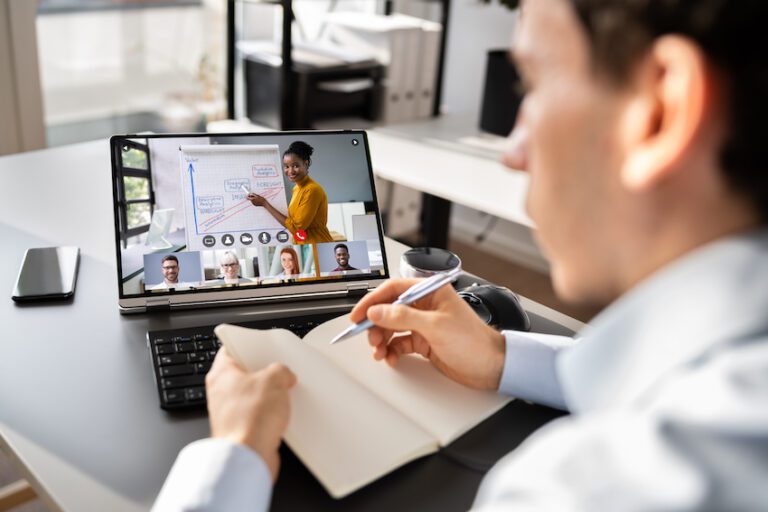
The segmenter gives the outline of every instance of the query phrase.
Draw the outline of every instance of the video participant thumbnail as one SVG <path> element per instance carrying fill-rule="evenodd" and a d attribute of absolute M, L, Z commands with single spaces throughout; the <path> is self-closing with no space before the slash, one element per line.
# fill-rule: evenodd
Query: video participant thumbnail
<path fill-rule="evenodd" d="M 317 248 L 320 271 L 320 276 L 335 276 L 361 274 L 365 274 L 370 273 L 370 263 L 368 253 L 367 243 L 364 241 L 349 241 L 333 243 L 318 244 Z"/>
<path fill-rule="evenodd" d="M 259 271 L 262 283 L 266 284 L 282 282 L 289 282 L 300 280 L 314 279 L 318 277 L 315 266 L 314 245 L 300 244 L 292 245 L 276 245 L 261 247 L 258 250 Z"/>
<path fill-rule="evenodd" d="M 148 291 L 158 291 L 183 290 L 198 287 L 204 279 L 203 268 L 199 251 L 192 252 L 162 253 L 152 253 L 144 255 L 144 288 Z"/>
<path fill-rule="evenodd" d="M 229 286 L 252 285 L 258 283 L 258 279 L 253 277 L 244 277 L 245 268 L 247 265 L 241 263 L 241 259 L 236 251 L 225 251 L 217 257 L 219 267 L 218 274 L 213 280 L 207 280 L 205 284 L 211 286 Z"/>

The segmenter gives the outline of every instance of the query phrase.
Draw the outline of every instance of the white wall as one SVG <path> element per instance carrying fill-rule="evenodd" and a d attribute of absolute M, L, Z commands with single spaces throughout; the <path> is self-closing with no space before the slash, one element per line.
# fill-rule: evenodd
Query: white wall
<path fill-rule="evenodd" d="M 9 11 L 8 1 L 0 0 L 0 119 L 9 121 L 0 122 L 0 155 L 18 151 L 19 137 L 16 120 L 15 97 L 15 84 L 13 78 L 13 61 L 11 49 Z"/>
<path fill-rule="evenodd" d="M 40 84 L 38 72 L 34 22 L 36 13 L 36 2 L 25 0 L 0 0 L 0 154 L 5 154 L 42 148 L 45 144 Z"/>
<path fill-rule="evenodd" d="M 486 65 L 486 52 L 491 49 L 503 49 L 509 47 L 517 15 L 513 12 L 495 2 L 489 5 L 482 3 L 478 0 L 451 0 L 451 11 L 449 23 L 446 62 L 443 81 L 442 105 L 445 113 L 479 113 L 481 105 Z"/>

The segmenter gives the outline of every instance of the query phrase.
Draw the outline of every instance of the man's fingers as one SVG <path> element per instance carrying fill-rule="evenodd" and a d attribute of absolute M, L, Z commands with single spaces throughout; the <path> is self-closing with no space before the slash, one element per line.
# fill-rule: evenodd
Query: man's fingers
<path fill-rule="evenodd" d="M 384 357 L 388 365 L 393 368 L 395 367 L 400 357 L 401 356 L 414 353 L 416 345 L 413 335 L 409 334 L 402 335 L 396 335 L 386 347 L 386 353 Z"/>
<path fill-rule="evenodd" d="M 240 366 L 236 360 L 228 354 L 226 348 L 222 347 L 217 353 L 209 373 L 221 371 L 229 367 L 233 367 L 241 371 L 244 371 Z"/>
<path fill-rule="evenodd" d="M 393 352 L 399 355 L 403 355 L 415 353 L 427 358 L 429 358 L 431 351 L 429 344 L 421 336 L 415 336 L 411 334 L 405 335 L 398 335 L 394 337 L 387 347 L 388 352 Z"/>
<path fill-rule="evenodd" d="M 290 389 L 296 384 L 297 380 L 296 376 L 289 368 L 282 364 L 278 363 L 271 363 L 264 371 L 265 376 L 270 383 L 284 389 Z"/>
<path fill-rule="evenodd" d="M 368 318 L 376 325 L 385 329 L 396 331 L 428 330 L 432 322 L 432 317 L 437 313 L 419 310 L 415 308 L 403 305 L 383 305 L 379 304 L 371 307 L 368 311 Z"/>
<path fill-rule="evenodd" d="M 420 337 L 416 337 L 411 334 L 399 334 L 392 338 L 389 344 L 376 346 L 373 356 L 375 360 L 380 360 L 384 359 L 390 366 L 394 367 L 400 356 L 415 353 L 429 359 L 431 349 L 428 344 Z"/>
<path fill-rule="evenodd" d="M 413 335 L 401 335 L 393 338 L 387 347 L 387 351 L 396 353 L 398 356 L 413 353 L 414 349 Z"/>
<path fill-rule="evenodd" d="M 378 327 L 374 327 L 369 330 L 369 344 L 374 347 L 386 344 L 391 338 L 393 334 L 393 330 L 385 329 Z"/>
<path fill-rule="evenodd" d="M 221 376 L 225 374 L 233 374 L 246 373 L 239 365 L 236 360 L 229 355 L 223 346 L 216 355 L 210 369 L 205 376 L 205 383 L 206 387 L 210 387 Z"/>
<path fill-rule="evenodd" d="M 392 279 L 387 281 L 373 291 L 364 296 L 357 304 L 350 313 L 350 319 L 353 323 L 357 323 L 365 319 L 367 311 L 373 304 L 390 303 L 410 287 L 420 281 L 419 279 Z"/>

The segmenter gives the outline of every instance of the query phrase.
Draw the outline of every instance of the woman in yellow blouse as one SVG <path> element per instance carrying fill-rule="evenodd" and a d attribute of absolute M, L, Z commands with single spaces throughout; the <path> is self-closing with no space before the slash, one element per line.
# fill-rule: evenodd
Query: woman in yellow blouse
<path fill-rule="evenodd" d="M 294 233 L 302 229 L 306 234 L 306 238 L 302 240 L 296 239 L 296 243 L 305 244 L 329 242 L 334 241 L 327 227 L 328 203 L 326 194 L 322 187 L 308 176 L 308 170 L 311 164 L 311 156 L 314 150 L 310 145 L 302 141 L 294 141 L 283 154 L 283 168 L 286 175 L 291 182 L 295 183 L 286 215 L 277 210 L 264 197 L 254 193 L 249 194 L 248 198 L 254 206 L 262 206 L 282 225 L 286 227 L 289 232 Z"/>

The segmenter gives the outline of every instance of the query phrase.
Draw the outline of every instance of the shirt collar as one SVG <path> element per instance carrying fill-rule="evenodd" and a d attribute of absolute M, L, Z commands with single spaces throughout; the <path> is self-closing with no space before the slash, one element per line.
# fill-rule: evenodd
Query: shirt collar
<path fill-rule="evenodd" d="M 583 338 L 574 348 L 563 353 L 557 360 L 558 376 L 569 407 L 575 412 L 629 404 L 637 400 L 655 383 L 672 370 L 726 344 L 768 331 L 768 228 L 715 241 L 691 252 L 660 270 L 608 307 L 582 332 Z"/>

